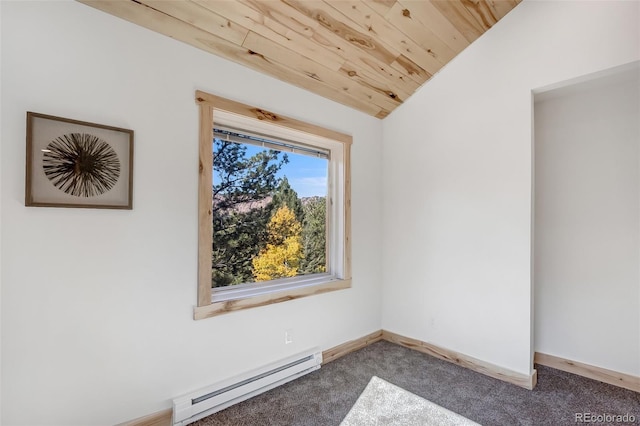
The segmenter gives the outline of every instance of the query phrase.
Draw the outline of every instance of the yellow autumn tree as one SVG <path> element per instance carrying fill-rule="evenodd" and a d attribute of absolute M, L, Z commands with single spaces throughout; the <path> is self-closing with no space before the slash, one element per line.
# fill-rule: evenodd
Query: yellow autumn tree
<path fill-rule="evenodd" d="M 253 274 L 256 281 L 266 281 L 286 277 L 292 277 L 297 275 L 301 260 L 303 256 L 302 241 L 301 235 L 302 229 L 301 225 L 290 208 L 286 206 L 282 206 L 273 214 L 267 227 L 268 235 L 267 245 L 252 262 L 253 268 Z"/>

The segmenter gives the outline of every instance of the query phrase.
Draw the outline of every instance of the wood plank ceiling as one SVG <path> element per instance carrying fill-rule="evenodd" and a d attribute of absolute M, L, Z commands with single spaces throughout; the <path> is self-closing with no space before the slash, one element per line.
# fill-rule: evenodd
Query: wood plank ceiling
<path fill-rule="evenodd" d="M 90 6 L 256 70 L 379 118 L 384 118 L 452 59 L 516 6 L 520 0 L 234 0 L 78 0 Z"/>

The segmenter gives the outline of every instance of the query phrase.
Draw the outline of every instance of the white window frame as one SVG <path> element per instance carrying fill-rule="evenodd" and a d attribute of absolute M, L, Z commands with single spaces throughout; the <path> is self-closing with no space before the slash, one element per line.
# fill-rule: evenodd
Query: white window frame
<path fill-rule="evenodd" d="M 199 179 L 198 303 L 194 310 L 194 319 L 201 319 L 241 310 L 351 287 L 350 152 L 352 137 L 347 135 L 199 91 L 195 95 L 200 108 Z M 214 127 L 232 128 L 278 140 L 291 141 L 303 145 L 324 149 L 330 151 L 327 201 L 328 245 L 328 272 L 274 280 L 262 283 L 248 283 L 211 289 L 212 224 L 212 147 Z"/>

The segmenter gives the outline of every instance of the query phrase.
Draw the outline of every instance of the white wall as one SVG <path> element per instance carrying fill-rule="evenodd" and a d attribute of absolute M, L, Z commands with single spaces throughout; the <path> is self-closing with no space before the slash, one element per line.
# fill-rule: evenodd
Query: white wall
<path fill-rule="evenodd" d="M 535 254 L 534 269 L 535 309 L 535 347 L 536 351 L 640 376 L 640 182 L 639 178 L 640 112 L 640 67 L 636 67 L 584 83 L 536 95 L 535 112 Z"/>
<path fill-rule="evenodd" d="M 380 329 L 381 289 L 381 122 L 373 118 L 77 3 L 67 2 L 2 2 L 2 188 L 2 425 L 103 425 L 116 423 L 170 407 L 170 398 L 313 346 L 328 348 Z M 352 165 L 353 263 L 353 288 L 195 322 L 191 317 L 196 298 L 197 198 L 197 144 L 198 114 L 194 98 L 196 88 L 354 135 Z M 121 211 L 24 207 L 25 111 L 38 112 L 135 129 L 134 210 Z M 295 343 L 284 345 L 284 330 L 292 328 Z"/>
<path fill-rule="evenodd" d="M 1 307 L 2 305 L 1 301 L 2 287 L 2 245 L 3 247 L 2 238 L 2 222 L 1 218 L 2 214 L 2 185 L 0 185 L 0 384 L 2 380 L 2 332 L 1 327 L 2 311 Z M 2 2 L 0 2 L 0 49 L 1 51 L 2 39 Z M 1 99 L 2 87 L 2 57 L 0 54 L 0 97 Z M 0 424 L 2 417 L 2 388 L 0 385 Z M 2 145 L 0 142 L 0 174 L 1 176 L 2 164 Z M 0 102 L 0 129 L 2 129 L 2 102 Z"/>
<path fill-rule="evenodd" d="M 523 374 L 529 374 L 532 367 L 531 257 L 532 115 L 531 89 L 640 59 L 639 3 L 608 1 L 582 2 L 542 2 L 526 0 L 457 57 L 384 122 L 384 237 L 383 328 L 460 352 Z"/>

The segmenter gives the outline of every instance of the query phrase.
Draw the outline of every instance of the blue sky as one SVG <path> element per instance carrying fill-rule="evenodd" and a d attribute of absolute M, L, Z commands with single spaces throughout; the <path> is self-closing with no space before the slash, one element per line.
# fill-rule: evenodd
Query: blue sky
<path fill-rule="evenodd" d="M 322 196 L 326 196 L 327 192 L 327 183 L 328 161 L 327 159 L 292 153 L 287 153 L 289 163 L 285 164 L 280 170 L 276 176 L 281 177 L 286 176 L 291 187 L 297 192 L 299 197 Z M 259 152 L 264 151 L 264 148 L 256 146 L 242 144 L 247 147 L 246 154 L 248 158 Z"/>

